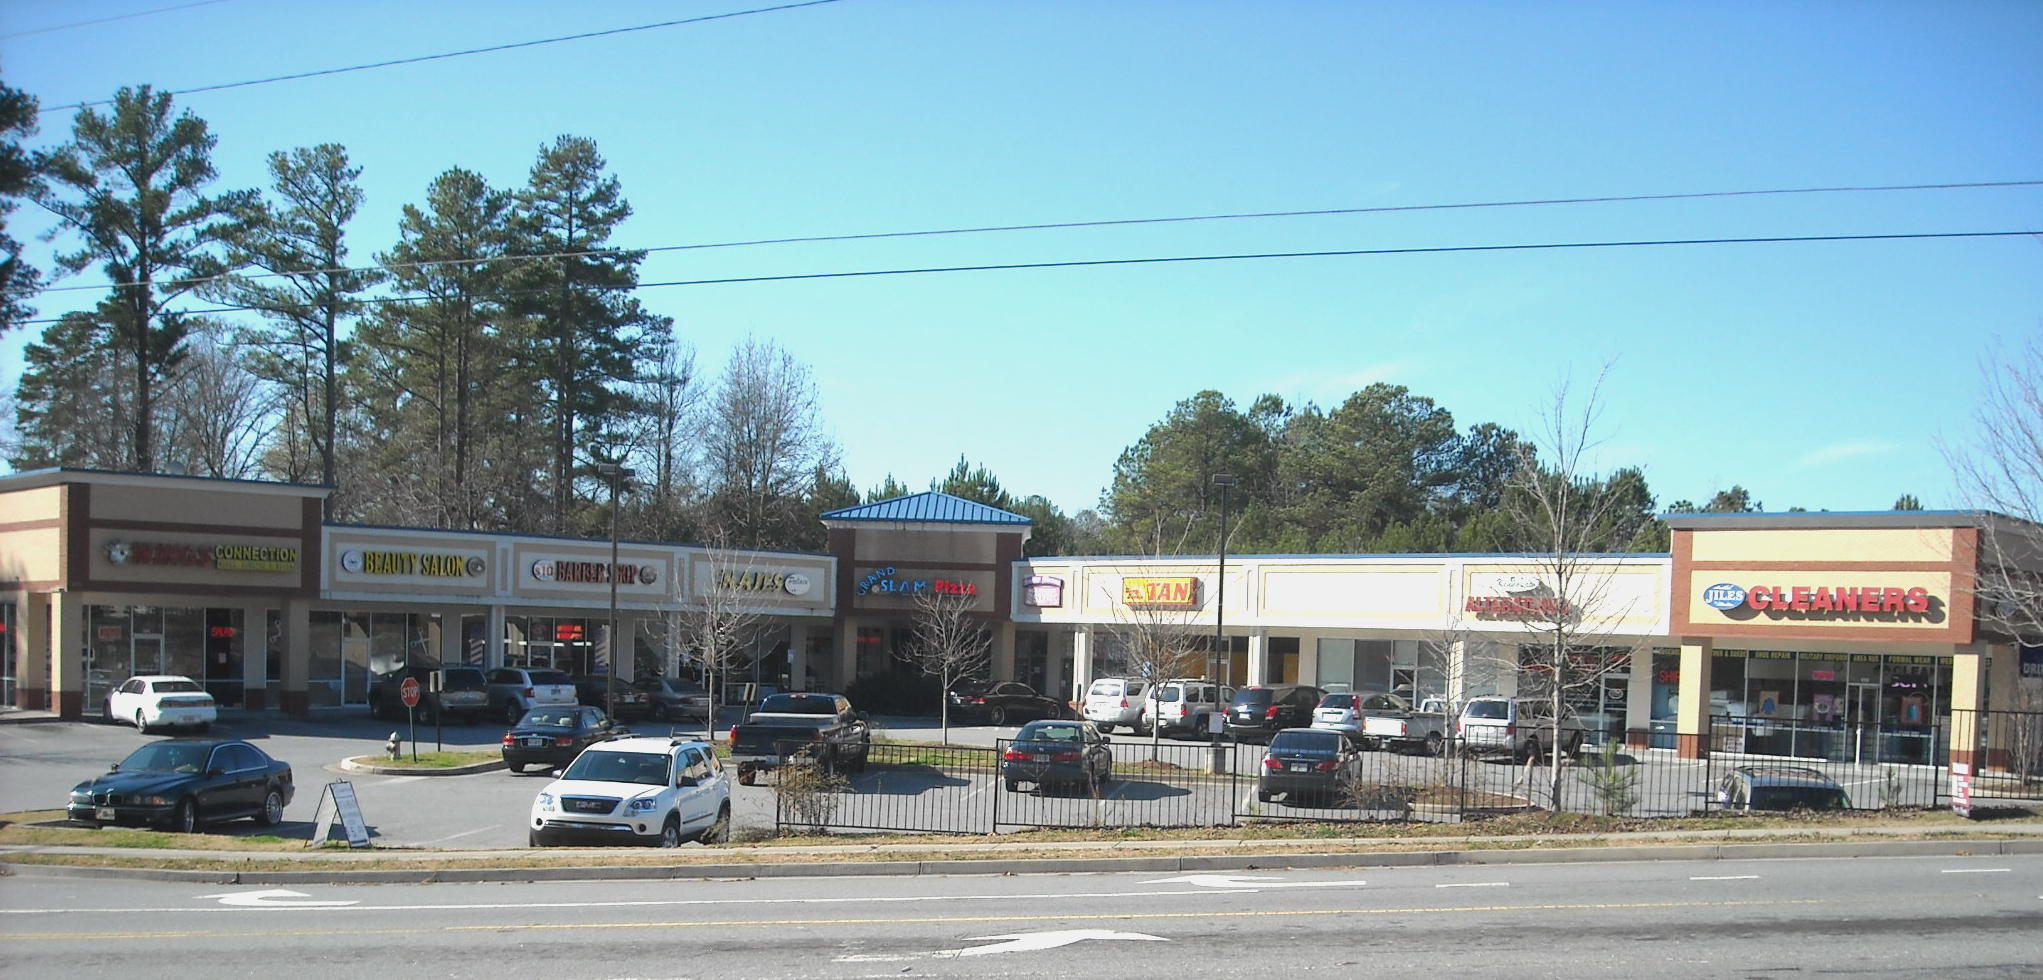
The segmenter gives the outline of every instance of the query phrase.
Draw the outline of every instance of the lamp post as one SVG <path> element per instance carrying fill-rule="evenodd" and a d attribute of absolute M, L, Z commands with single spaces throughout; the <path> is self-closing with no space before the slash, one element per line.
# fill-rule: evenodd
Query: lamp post
<path fill-rule="evenodd" d="M 617 510 L 621 483 L 631 478 L 633 472 L 617 462 L 595 463 L 595 470 L 609 480 L 609 523 L 610 559 L 606 574 L 609 585 L 609 602 L 605 641 L 608 646 L 608 665 L 605 696 L 606 717 L 615 718 L 617 671 L 619 661 L 616 636 L 618 601 L 617 573 L 619 557 L 619 542 L 617 524 Z"/>
<path fill-rule="evenodd" d="M 1216 579 L 1213 691 L 1215 710 L 1208 725 L 1214 729 L 1209 768 L 1214 776 L 1226 772 L 1226 751 L 1223 741 L 1225 708 L 1221 701 L 1223 689 L 1222 669 L 1227 653 L 1224 629 L 1224 605 L 1229 489 L 1237 482 L 1232 474 L 1220 473 L 1212 476 L 1211 483 L 1220 489 L 1220 533 L 1218 545 L 1218 565 Z"/>

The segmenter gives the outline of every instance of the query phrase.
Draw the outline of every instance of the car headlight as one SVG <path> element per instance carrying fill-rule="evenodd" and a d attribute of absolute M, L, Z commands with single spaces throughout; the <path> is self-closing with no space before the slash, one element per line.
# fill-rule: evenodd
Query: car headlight
<path fill-rule="evenodd" d="M 537 803 L 540 810 L 544 812 L 554 812 L 556 808 L 554 796 L 549 793 L 540 793 L 537 797 Z"/>
<path fill-rule="evenodd" d="M 92 794 L 88 791 L 80 789 L 74 789 L 70 794 L 70 800 L 75 803 L 89 803 L 92 799 Z"/>
<path fill-rule="evenodd" d="M 140 805 L 151 806 L 168 806 L 172 802 L 169 797 L 158 795 L 137 797 L 136 800 Z"/>
<path fill-rule="evenodd" d="M 656 797 L 643 797 L 627 801 L 627 812 L 634 814 L 649 813 L 658 807 L 658 801 Z"/>

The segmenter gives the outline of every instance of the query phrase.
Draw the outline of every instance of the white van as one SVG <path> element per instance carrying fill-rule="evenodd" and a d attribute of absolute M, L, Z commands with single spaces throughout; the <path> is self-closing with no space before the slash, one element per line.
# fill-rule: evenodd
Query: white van
<path fill-rule="evenodd" d="M 1117 726 L 1133 731 L 1142 731 L 1143 700 L 1147 690 L 1146 682 L 1139 678 L 1108 677 L 1094 680 L 1087 691 L 1081 713 L 1102 732 L 1110 733 Z"/>
<path fill-rule="evenodd" d="M 1204 736 L 1208 730 L 1206 719 L 1210 716 L 1222 715 L 1236 692 L 1232 686 L 1221 686 L 1219 697 L 1215 697 L 1214 685 L 1210 681 L 1193 678 L 1161 681 L 1153 686 L 1145 703 L 1144 727 L 1152 726 L 1163 735 L 1188 734 Z"/>

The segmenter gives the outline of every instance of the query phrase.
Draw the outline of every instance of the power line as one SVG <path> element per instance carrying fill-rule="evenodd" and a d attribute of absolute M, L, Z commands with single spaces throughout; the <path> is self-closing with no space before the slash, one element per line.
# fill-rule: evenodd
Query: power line
<path fill-rule="evenodd" d="M 214 277 L 179 281 L 181 285 L 195 286 L 233 278 L 256 280 L 397 270 L 420 270 L 445 265 L 483 265 L 506 261 L 613 256 L 637 252 L 645 253 L 992 233 L 1278 218 L 1355 215 L 1445 210 L 1706 199 L 1755 196 L 1993 188 L 2043 186 L 2043 180 L 2016 180 L 2012 181 L 1758 189 L 1430 204 L 1092 220 L 789 237 L 630 248 L 598 249 L 463 258 Z M 48 287 L 44 293 L 116 288 L 134 283 Z"/>
<path fill-rule="evenodd" d="M 2043 229 L 2007 231 L 1907 233 L 1642 240 L 1416 247 L 1123 258 L 821 272 L 637 283 L 632 289 L 955 273 L 1233 261 L 1343 257 L 1710 245 L 1972 239 L 2043 236 Z M 394 296 L 361 300 L 366 306 L 432 300 L 431 296 Z M 229 306 L 180 311 L 184 316 L 252 311 L 255 307 Z M 59 317 L 18 321 L 24 324 L 58 323 Z M 553 292 L 549 288 L 506 293 L 510 295 Z"/>
<path fill-rule="evenodd" d="M 222 3 L 229 0 L 199 0 L 194 2 L 84 21 L 0 34 L 0 39 L 21 37 L 107 23 L 116 21 Z"/>
<path fill-rule="evenodd" d="M 805 0 L 799 2 L 592 32 L 512 43 L 328 69 L 282 75 L 259 79 L 173 90 L 169 94 L 178 96 L 412 64 L 635 32 L 728 19 L 756 14 L 777 12 L 839 2 L 843 0 Z M 111 104 L 111 99 L 64 104 L 41 110 L 41 114 Z"/>

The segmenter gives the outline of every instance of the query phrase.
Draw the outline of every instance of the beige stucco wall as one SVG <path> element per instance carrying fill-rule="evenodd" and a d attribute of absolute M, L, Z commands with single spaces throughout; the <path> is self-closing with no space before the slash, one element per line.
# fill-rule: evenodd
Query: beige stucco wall
<path fill-rule="evenodd" d="M 119 521 L 229 525 L 239 527 L 273 527 L 297 531 L 304 521 L 303 495 L 239 491 L 231 484 L 209 484 L 191 489 L 125 486 L 100 482 L 91 488 L 90 509 L 94 521 Z"/>
<path fill-rule="evenodd" d="M 50 583 L 59 582 L 62 572 L 63 540 L 59 529 L 53 527 L 5 531 L 0 531 L 0 582 L 27 582 Z"/>
<path fill-rule="evenodd" d="M 61 487 L 52 486 L 5 493 L 0 493 L 0 525 L 57 520 L 62 512 L 63 491 Z"/>
<path fill-rule="evenodd" d="M 1258 565 L 1259 621 L 1292 623 L 1367 620 L 1422 629 L 1437 624 L 1449 602 L 1450 581 L 1439 563 L 1416 565 L 1370 565 L 1359 568 L 1316 566 Z"/>
<path fill-rule="evenodd" d="M 1692 543 L 1691 562 L 1879 562 L 1951 562 L 1954 554 L 1954 532 L 1949 528 L 1859 529 L 1779 529 L 1700 531 L 1689 532 Z"/>
<path fill-rule="evenodd" d="M 854 532 L 856 553 L 863 565 L 870 562 L 863 556 L 883 556 L 886 562 L 897 564 L 918 563 L 941 564 L 985 564 L 995 562 L 998 532 L 992 529 L 976 534 L 969 525 L 924 531 L 887 527 L 858 529 Z"/>

